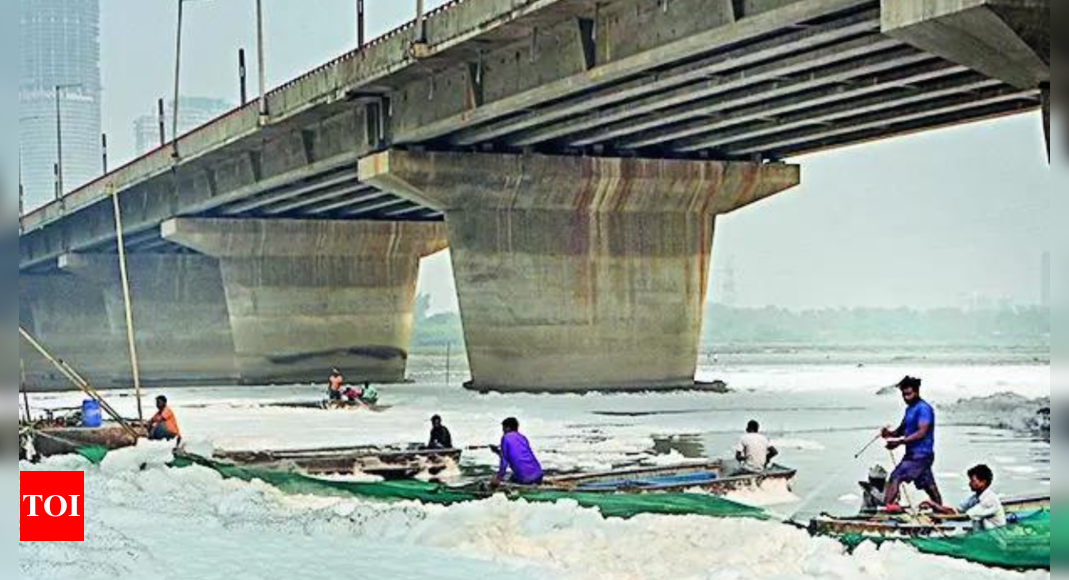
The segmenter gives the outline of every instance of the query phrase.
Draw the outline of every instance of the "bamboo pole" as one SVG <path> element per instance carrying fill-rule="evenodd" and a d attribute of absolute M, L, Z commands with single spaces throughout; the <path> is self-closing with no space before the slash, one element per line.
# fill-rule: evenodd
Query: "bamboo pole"
<path fill-rule="evenodd" d="M 99 403 L 102 410 L 127 431 L 137 438 L 138 434 L 121 415 L 105 401 L 99 393 L 83 378 L 66 363 L 58 359 L 25 330 L 20 326 L 19 331 L 20 336 L 35 350 L 58 370 L 76 387 L 82 392 Z"/>
<path fill-rule="evenodd" d="M 20 358 L 20 389 L 22 394 L 27 423 L 32 423 L 32 417 L 26 383 L 26 375 L 24 359 Z"/>
<path fill-rule="evenodd" d="M 450 386 L 451 382 L 451 371 L 452 349 L 452 344 L 450 341 L 447 345 L 446 375 L 446 387 Z"/>
<path fill-rule="evenodd" d="M 137 405 L 138 419 L 144 421 L 140 370 L 134 328 L 134 323 L 126 255 L 120 203 L 117 191 L 112 187 L 111 194 L 113 205 L 119 265 L 124 304 L 127 339 Z"/>

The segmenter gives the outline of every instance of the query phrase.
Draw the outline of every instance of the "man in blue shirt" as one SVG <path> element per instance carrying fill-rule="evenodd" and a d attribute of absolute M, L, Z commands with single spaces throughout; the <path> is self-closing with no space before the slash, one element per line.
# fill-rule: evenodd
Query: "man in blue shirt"
<path fill-rule="evenodd" d="M 934 409 L 921 398 L 922 379 L 907 376 L 898 385 L 907 406 L 905 417 L 901 425 L 896 429 L 884 428 L 882 434 L 890 451 L 905 446 L 906 456 L 892 474 L 886 492 L 885 500 L 889 510 L 897 509 L 901 486 L 906 483 L 911 483 L 925 492 L 933 504 L 942 505 L 942 497 L 933 470 L 935 459 L 935 435 L 936 421 Z"/>

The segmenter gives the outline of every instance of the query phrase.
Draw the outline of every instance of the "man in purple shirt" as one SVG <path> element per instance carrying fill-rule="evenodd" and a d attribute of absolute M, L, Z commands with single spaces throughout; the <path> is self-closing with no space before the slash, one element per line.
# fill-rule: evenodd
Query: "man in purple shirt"
<path fill-rule="evenodd" d="M 510 470 L 513 475 L 506 481 L 519 485 L 537 485 L 542 483 L 544 477 L 542 468 L 533 451 L 527 438 L 519 432 L 519 421 L 514 418 L 508 418 L 502 424 L 504 433 L 498 453 L 501 459 L 499 468 L 492 485 L 497 488 L 505 481 Z"/>

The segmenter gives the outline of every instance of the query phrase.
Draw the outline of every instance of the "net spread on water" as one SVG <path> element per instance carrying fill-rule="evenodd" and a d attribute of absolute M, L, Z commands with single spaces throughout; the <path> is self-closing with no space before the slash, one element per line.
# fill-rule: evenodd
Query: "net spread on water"
<path fill-rule="evenodd" d="M 200 465 L 211 468 L 225 477 L 247 481 L 260 480 L 288 494 L 349 496 L 390 501 L 415 501 L 437 505 L 448 505 L 485 499 L 492 495 L 486 491 L 469 488 L 455 488 L 439 484 L 416 481 L 392 481 L 367 483 L 330 481 L 312 478 L 297 473 L 237 466 L 190 456 L 184 456 L 175 462 L 176 466 Z M 606 518 L 630 518 L 642 514 L 689 515 L 770 519 L 765 510 L 739 504 L 719 497 L 693 493 L 639 494 L 620 494 L 544 491 L 526 491 L 512 494 L 512 498 L 538 503 L 552 503 L 564 500 L 576 501 L 582 507 L 597 509 Z"/>
<path fill-rule="evenodd" d="M 1049 510 L 1044 510 L 1014 522 L 1001 529 L 972 533 L 958 536 L 915 538 L 904 541 L 924 553 L 955 558 L 994 567 L 1023 570 L 1051 569 L 1051 523 Z M 851 552 L 866 541 L 879 545 L 892 540 L 879 540 L 856 534 L 846 534 L 838 538 Z M 1057 561 L 1063 564 L 1067 562 L 1065 533 L 1069 533 L 1067 528 L 1062 535 L 1061 550 L 1056 550 L 1055 554 L 1062 553 Z"/>
<path fill-rule="evenodd" d="M 952 557 L 992 566 L 1017 569 L 1050 569 L 1051 559 L 1051 525 L 1050 512 L 1046 510 L 1025 518 L 1016 523 L 1000 529 L 973 533 L 957 538 L 919 538 L 909 542 L 919 550 L 926 553 Z"/>

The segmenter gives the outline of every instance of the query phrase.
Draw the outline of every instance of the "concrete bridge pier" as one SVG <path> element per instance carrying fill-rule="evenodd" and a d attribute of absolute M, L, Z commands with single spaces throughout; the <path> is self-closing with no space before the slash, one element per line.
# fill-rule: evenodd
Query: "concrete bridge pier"
<path fill-rule="evenodd" d="M 334 221 L 200 219 L 179 218 L 162 224 L 163 238 L 219 260 L 241 382 L 252 384 L 323 382 L 333 366 L 343 371 L 350 382 L 399 382 L 404 380 L 413 320 L 419 259 L 446 247 L 443 224 Z"/>
<path fill-rule="evenodd" d="M 445 212 L 473 380 L 471 388 L 478 390 L 523 391 L 648 390 L 693 387 L 716 217 L 799 184 L 800 172 L 794 165 L 410 152 L 394 150 L 361 160 L 360 180 Z"/>
<path fill-rule="evenodd" d="M 67 273 L 54 272 L 46 274 L 19 276 L 19 323 L 57 357 L 67 362 L 96 387 L 109 387 L 130 385 L 131 377 L 123 336 L 114 332 L 108 316 L 103 293 L 95 286 Z M 27 383 L 33 389 L 72 389 L 71 385 L 57 370 L 21 340 L 19 344 L 20 357 L 25 365 Z"/>
<path fill-rule="evenodd" d="M 218 261 L 204 256 L 169 254 L 130 254 L 127 259 L 140 368 L 144 384 L 230 384 L 237 379 L 234 356 L 234 343 L 230 328 Z M 117 259 L 114 254 L 78 254 L 65 254 L 59 258 L 59 268 L 82 282 L 87 291 L 95 290 L 102 295 L 107 322 L 112 336 L 120 340 L 122 353 L 127 353 L 125 311 Z M 129 383 L 131 375 L 125 374 L 125 382 Z"/>

